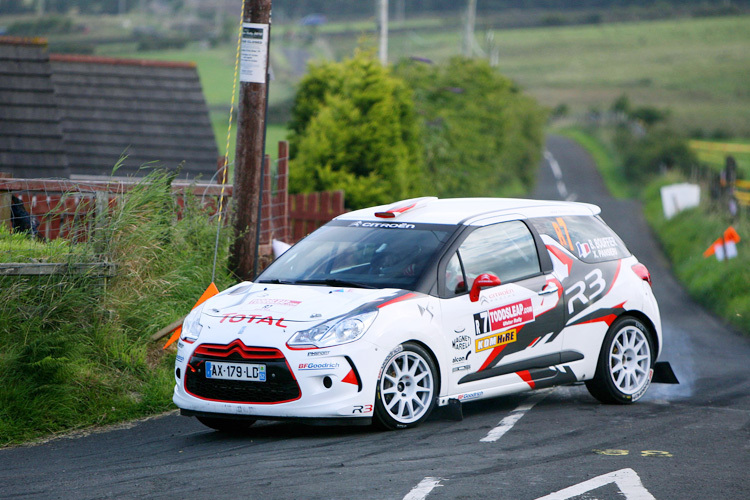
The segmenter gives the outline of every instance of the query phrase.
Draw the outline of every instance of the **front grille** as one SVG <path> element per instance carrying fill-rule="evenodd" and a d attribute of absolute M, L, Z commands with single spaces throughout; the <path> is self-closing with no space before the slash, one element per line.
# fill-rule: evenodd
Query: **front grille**
<path fill-rule="evenodd" d="M 227 345 L 205 344 L 198 347 L 190 358 L 185 376 L 185 387 L 188 392 L 200 398 L 226 402 L 253 403 L 267 404 L 285 402 L 298 399 L 301 395 L 299 386 L 287 363 L 283 353 L 277 349 L 246 346 L 238 339 Z M 204 371 L 206 361 L 211 361 L 262 364 L 266 364 L 266 382 L 213 379 L 206 378 Z"/>

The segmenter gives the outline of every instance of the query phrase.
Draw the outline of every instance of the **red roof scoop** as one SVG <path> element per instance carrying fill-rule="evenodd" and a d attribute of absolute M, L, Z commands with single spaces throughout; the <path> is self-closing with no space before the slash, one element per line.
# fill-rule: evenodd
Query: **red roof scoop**
<path fill-rule="evenodd" d="M 425 205 L 432 201 L 437 200 L 437 197 L 422 197 L 420 198 L 410 199 L 397 202 L 385 211 L 381 212 L 376 212 L 374 216 L 381 218 L 394 218 L 407 212 Z"/>

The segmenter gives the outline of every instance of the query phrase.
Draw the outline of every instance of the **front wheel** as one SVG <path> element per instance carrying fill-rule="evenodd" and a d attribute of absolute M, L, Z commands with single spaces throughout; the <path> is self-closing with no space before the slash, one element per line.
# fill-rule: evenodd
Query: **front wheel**
<path fill-rule="evenodd" d="M 416 426 L 427 418 L 435 405 L 438 387 L 436 366 L 428 352 L 422 347 L 417 344 L 406 342 L 386 360 L 378 382 L 375 405 L 375 416 L 378 424 L 387 429 L 401 429 Z"/>
<path fill-rule="evenodd" d="M 648 329 L 637 319 L 630 317 L 616 319 L 606 334 L 600 354 L 594 378 L 586 382 L 586 387 L 593 396 L 600 401 L 607 404 L 627 404 L 635 402 L 643 396 L 650 385 L 653 365 L 653 346 Z"/>
<path fill-rule="evenodd" d="M 197 419 L 204 425 L 218 431 L 228 433 L 242 433 L 248 430 L 256 421 L 252 419 L 239 419 L 219 418 L 198 416 Z"/>

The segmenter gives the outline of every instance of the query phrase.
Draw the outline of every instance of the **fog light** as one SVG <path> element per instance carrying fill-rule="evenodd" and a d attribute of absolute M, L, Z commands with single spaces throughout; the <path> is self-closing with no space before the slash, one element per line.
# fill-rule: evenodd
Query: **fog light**
<path fill-rule="evenodd" d="M 329 376 L 325 376 L 323 379 L 323 384 L 326 389 L 327 387 L 327 389 L 332 387 L 332 380 Z"/>
<path fill-rule="evenodd" d="M 175 374 L 176 372 L 176 376 L 179 380 L 181 377 L 181 372 L 180 368 L 177 368 Z"/>

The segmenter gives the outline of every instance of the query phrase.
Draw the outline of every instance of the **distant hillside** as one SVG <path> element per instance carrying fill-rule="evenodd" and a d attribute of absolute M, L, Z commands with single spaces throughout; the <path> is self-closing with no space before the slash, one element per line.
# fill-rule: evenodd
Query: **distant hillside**
<path fill-rule="evenodd" d="M 617 20 L 623 20 L 623 13 L 632 12 L 637 19 L 676 16 L 700 16 L 725 15 L 750 10 L 750 0 L 642 0 L 529 0 L 477 0 L 477 12 L 481 17 L 508 11 L 587 12 L 588 18 L 546 16 L 542 21 L 547 24 L 563 24 Z M 198 11 L 203 13 L 220 11 L 229 12 L 239 8 L 239 2 L 232 0 L 145 0 L 133 1 L 111 0 L 48 0 L 42 3 L 26 0 L 3 0 L 0 4 L 0 15 L 37 13 L 41 11 L 48 13 L 119 14 L 139 11 L 154 14 L 163 14 L 167 12 L 187 14 Z M 321 14 L 331 19 L 354 18 L 375 18 L 379 0 L 273 0 L 274 15 L 284 20 L 293 19 L 302 19 L 311 14 Z M 466 8 L 469 0 L 388 0 L 392 18 L 396 20 L 428 14 L 460 15 Z"/>

